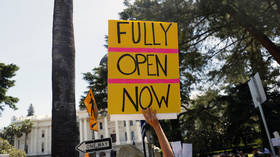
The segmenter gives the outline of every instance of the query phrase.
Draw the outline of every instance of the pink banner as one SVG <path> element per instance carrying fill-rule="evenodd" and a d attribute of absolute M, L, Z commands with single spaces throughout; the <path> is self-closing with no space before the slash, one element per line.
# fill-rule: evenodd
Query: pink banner
<path fill-rule="evenodd" d="M 138 84 L 143 83 L 178 83 L 181 81 L 178 79 L 108 79 L 108 83 L 111 84 L 117 83 L 124 84 L 135 84 L 140 83 Z"/>
<path fill-rule="evenodd" d="M 109 47 L 108 50 L 110 52 L 132 52 L 136 53 L 134 52 L 149 53 L 178 53 L 178 49 L 170 49 L 154 48 L 119 48 Z"/>

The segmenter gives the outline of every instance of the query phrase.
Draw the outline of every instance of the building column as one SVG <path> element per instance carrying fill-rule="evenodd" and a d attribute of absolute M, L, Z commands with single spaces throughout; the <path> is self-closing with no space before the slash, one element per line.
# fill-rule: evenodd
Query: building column
<path fill-rule="evenodd" d="M 84 123 L 83 126 L 84 124 L 84 140 L 88 140 L 87 133 L 87 119 L 85 119 L 87 118 L 83 119 Z"/>
<path fill-rule="evenodd" d="M 51 154 L 51 136 L 52 138 L 51 130 L 51 126 L 48 127 L 49 131 L 48 137 L 49 136 L 48 142 L 49 150 L 49 154 Z"/>
<path fill-rule="evenodd" d="M 142 142 L 142 135 L 141 131 L 142 133 L 140 121 L 136 121 L 136 126 L 137 126 L 136 130 L 137 142 Z"/>
<path fill-rule="evenodd" d="M 108 124 L 107 120 L 107 116 L 106 115 L 104 119 L 105 131 L 105 137 L 108 138 L 109 137 Z"/>
<path fill-rule="evenodd" d="M 99 152 L 96 152 L 96 157 L 100 157 Z"/>
<path fill-rule="evenodd" d="M 34 152 L 33 153 L 37 155 L 39 154 L 37 154 L 38 152 L 37 148 L 38 150 L 38 142 L 37 144 L 38 140 L 37 141 L 38 137 L 38 129 L 36 125 L 34 128 Z"/>
<path fill-rule="evenodd" d="M 48 134 L 49 130 L 48 129 L 48 125 L 45 130 L 45 137 L 44 141 L 45 147 L 45 154 L 49 153 L 48 152 L 49 147 L 48 144 Z"/>
<path fill-rule="evenodd" d="M 83 131 L 82 133 L 83 129 L 82 127 L 83 127 L 82 123 L 83 125 L 82 121 L 83 122 L 81 118 L 79 120 L 79 132 L 80 142 L 84 141 L 83 140 L 83 135 L 82 137 L 83 133 Z"/>
<path fill-rule="evenodd" d="M 33 150 L 34 144 L 34 138 L 33 140 L 34 136 L 33 137 L 34 133 L 34 129 L 31 129 L 30 136 L 30 144 L 29 148 L 30 146 L 30 150 L 29 154 L 33 154 L 33 152 L 34 148 Z M 16 140 L 16 138 L 14 142 L 15 144 Z M 16 148 L 16 147 L 15 146 L 15 148 Z"/>
<path fill-rule="evenodd" d="M 95 139 L 99 139 L 98 134 L 97 130 L 96 132 L 95 130 L 94 133 Z"/>
<path fill-rule="evenodd" d="M 120 136 L 119 131 L 118 122 L 116 119 L 115 124 L 116 138 L 116 145 L 119 145 L 120 143 Z"/>
<path fill-rule="evenodd" d="M 35 150 L 34 148 L 35 146 L 35 139 L 34 141 L 35 135 L 35 131 L 34 127 L 32 127 L 31 134 L 31 142 L 30 146 L 31 148 L 31 152 L 29 153 L 34 154 Z M 15 142 L 16 142 L 16 141 L 15 140 Z M 15 148 L 16 148 L 16 147 L 15 146 Z"/>
<path fill-rule="evenodd" d="M 106 157 L 110 157 L 111 154 L 110 151 L 106 151 L 106 153 L 105 151 Z"/>
<path fill-rule="evenodd" d="M 131 138 L 130 125 L 129 120 L 126 120 L 126 125 L 127 139 L 127 143 L 130 144 L 131 142 Z"/>

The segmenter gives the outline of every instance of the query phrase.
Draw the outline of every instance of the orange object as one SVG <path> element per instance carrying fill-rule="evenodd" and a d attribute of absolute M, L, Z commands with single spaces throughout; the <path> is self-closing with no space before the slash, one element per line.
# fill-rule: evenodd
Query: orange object
<path fill-rule="evenodd" d="M 93 94 L 92 89 L 90 89 L 85 99 L 84 98 L 84 103 L 88 112 L 90 121 L 90 129 L 96 131 L 98 131 L 98 122 L 97 124 L 98 110 L 97 105 L 94 98 Z"/>

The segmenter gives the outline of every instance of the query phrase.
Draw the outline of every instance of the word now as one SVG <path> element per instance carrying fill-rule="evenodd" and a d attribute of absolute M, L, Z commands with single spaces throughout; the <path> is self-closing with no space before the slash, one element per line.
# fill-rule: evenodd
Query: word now
<path fill-rule="evenodd" d="M 130 75 L 135 73 L 136 71 L 137 75 L 140 75 L 141 71 L 140 69 L 145 70 L 146 70 L 148 76 L 159 76 L 159 72 L 160 68 L 161 70 L 166 77 L 167 75 L 167 55 L 164 55 L 164 61 L 160 61 L 160 60 L 157 54 L 133 54 L 135 55 L 128 54 L 124 54 L 118 58 L 117 64 L 117 68 L 119 72 L 125 75 Z M 121 65 L 123 61 L 125 64 L 129 60 L 133 62 L 133 64 L 129 66 L 133 67 L 131 71 L 129 71 L 128 72 L 127 67 L 122 67 L 126 69 L 122 69 L 120 65 Z M 151 67 L 152 67 L 155 66 L 156 72 L 154 73 L 151 72 Z M 139 67 L 142 63 L 145 67 L 144 69 Z"/>
<path fill-rule="evenodd" d="M 131 29 L 126 31 L 131 31 L 130 34 L 132 34 L 132 40 L 134 44 L 140 43 L 141 42 L 145 44 L 143 45 L 159 45 L 163 44 L 157 41 L 156 42 L 155 24 L 159 24 L 161 29 L 162 33 L 164 33 L 165 41 L 164 45 L 168 45 L 167 37 L 167 33 L 172 24 L 170 23 L 166 28 L 161 24 L 163 23 L 153 23 L 153 22 L 149 24 L 144 22 L 131 22 Z M 128 33 L 125 31 L 121 31 L 121 26 L 129 24 L 129 22 L 117 22 L 117 29 L 118 43 L 121 43 L 121 35 L 124 35 Z M 148 35 L 147 30 L 149 26 L 152 31 L 151 30 L 151 34 L 149 34 Z M 148 40 L 147 38 L 152 38 L 152 40 L 149 40 L 154 42 L 147 42 Z M 142 33 L 141 33 L 143 30 L 144 37 L 141 36 Z M 136 32 L 138 32 L 137 35 L 138 36 L 136 39 Z M 139 31 L 135 31 L 135 27 L 137 27 L 136 29 Z M 137 23 L 135 26 L 134 23 Z"/>
<path fill-rule="evenodd" d="M 154 98 L 159 108 L 161 108 L 163 101 L 165 104 L 167 108 L 168 106 L 168 102 L 170 90 L 170 84 L 168 84 L 165 97 L 163 96 L 162 96 L 159 101 L 159 98 L 155 91 L 153 86 L 152 85 L 148 86 L 144 86 L 143 88 L 139 89 L 139 87 L 135 85 L 134 100 L 131 95 L 127 90 L 126 88 L 123 88 L 123 97 L 122 112 L 124 112 L 126 103 L 126 97 L 127 97 L 131 104 L 132 104 L 136 111 L 139 111 L 139 105 L 142 109 L 146 109 L 149 108 L 153 103 Z M 149 99 L 150 100 L 148 104 L 143 104 L 142 101 L 142 95 L 145 91 L 146 92 L 148 93 L 148 97 L 143 98 L 145 99 Z"/>

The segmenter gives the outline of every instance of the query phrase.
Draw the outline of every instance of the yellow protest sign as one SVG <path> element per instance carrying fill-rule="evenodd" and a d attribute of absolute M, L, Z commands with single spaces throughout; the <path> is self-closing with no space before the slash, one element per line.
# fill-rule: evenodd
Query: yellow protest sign
<path fill-rule="evenodd" d="M 93 94 L 92 89 L 90 89 L 85 99 L 84 98 L 84 103 L 88 112 L 90 121 L 90 129 L 96 131 L 98 131 L 98 125 L 97 121 L 98 111 L 97 105 L 94 98 Z"/>
<path fill-rule="evenodd" d="M 167 22 L 141 21 L 109 20 L 108 51 L 108 111 L 112 119 L 124 119 L 120 117 L 125 117 L 139 114 L 140 116 L 142 110 L 150 107 L 156 109 L 159 114 L 180 113 L 180 91 L 178 51 L 178 38 L 177 23 Z M 135 119 L 141 119 L 144 117 L 141 116 Z"/>

